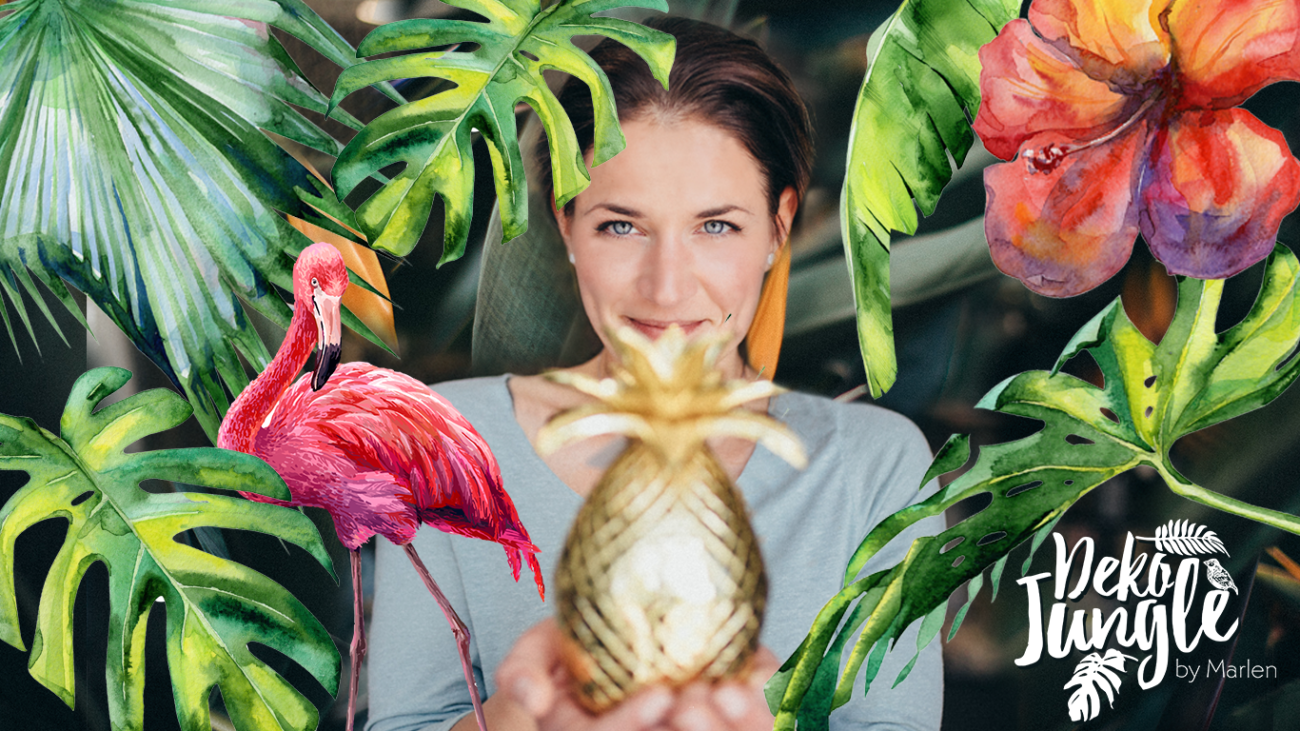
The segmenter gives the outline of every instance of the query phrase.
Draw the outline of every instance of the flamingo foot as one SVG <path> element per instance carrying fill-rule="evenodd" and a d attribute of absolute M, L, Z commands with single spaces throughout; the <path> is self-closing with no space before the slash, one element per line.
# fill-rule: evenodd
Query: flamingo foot
<path fill-rule="evenodd" d="M 367 647 L 364 627 L 363 592 L 361 580 L 361 563 L 358 549 L 351 551 L 351 563 L 354 599 L 354 634 L 350 649 L 350 682 L 346 730 L 353 731 L 360 665 L 366 653 Z"/>
<path fill-rule="evenodd" d="M 470 694 L 479 731 L 487 731 L 487 726 L 479 692 L 474 680 L 469 651 L 470 634 L 467 628 L 429 573 L 412 544 L 408 543 L 403 547 L 417 572 L 447 618 L 457 642 L 462 666 Z"/>

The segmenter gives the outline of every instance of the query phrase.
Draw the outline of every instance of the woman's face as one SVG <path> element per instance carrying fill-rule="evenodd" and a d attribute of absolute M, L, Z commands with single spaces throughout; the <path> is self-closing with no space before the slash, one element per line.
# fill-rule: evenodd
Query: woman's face
<path fill-rule="evenodd" d="M 780 231 L 788 231 L 796 206 L 793 187 L 781 194 L 776 221 L 770 213 L 762 171 L 738 139 L 718 127 L 691 118 L 665 120 L 651 116 L 621 123 L 628 144 L 623 152 L 591 171 L 591 185 L 575 198 L 573 216 L 557 215 L 564 241 L 573 258 L 585 311 L 608 350 L 607 329 L 631 325 L 653 339 L 674 323 L 692 337 L 721 331 L 731 337 L 719 366 L 735 374 L 741 369 L 737 348 L 753 320 L 769 258 L 781 246 Z"/>

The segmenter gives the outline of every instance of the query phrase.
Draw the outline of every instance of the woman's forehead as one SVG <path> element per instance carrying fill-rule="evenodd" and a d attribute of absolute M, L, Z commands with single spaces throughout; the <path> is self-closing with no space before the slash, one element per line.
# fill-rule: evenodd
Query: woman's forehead
<path fill-rule="evenodd" d="M 649 215 L 654 211 L 666 208 L 698 214 L 725 209 L 757 214 L 765 208 L 765 183 L 761 169 L 738 138 L 722 128 L 690 118 L 665 120 L 654 115 L 622 123 L 628 146 L 611 160 L 591 169 L 591 185 L 576 199 L 579 216 L 600 209 L 621 208 L 626 216 L 633 212 Z"/>

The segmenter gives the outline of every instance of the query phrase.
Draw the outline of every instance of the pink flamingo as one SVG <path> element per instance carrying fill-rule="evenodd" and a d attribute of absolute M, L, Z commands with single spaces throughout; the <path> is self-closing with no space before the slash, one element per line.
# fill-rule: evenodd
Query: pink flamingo
<path fill-rule="evenodd" d="M 294 267 L 294 312 L 286 338 L 272 363 L 237 397 L 219 431 L 218 446 L 255 455 L 269 463 L 283 478 L 293 497 L 289 503 L 245 492 L 245 498 L 282 505 L 322 507 L 332 515 L 340 541 L 350 550 L 355 612 L 347 728 L 352 731 L 359 665 L 366 649 L 363 617 L 359 547 L 377 533 L 401 546 L 449 621 L 456 638 L 479 729 L 487 729 L 471 668 L 468 630 L 430 575 L 411 543 L 421 522 L 451 533 L 500 542 L 516 581 L 520 578 L 521 554 L 526 556 L 541 596 L 545 590 L 534 547 L 502 485 L 498 464 L 486 443 L 466 419 L 442 398 L 409 376 L 365 363 L 338 364 L 340 353 L 340 299 L 349 282 L 343 259 L 331 245 L 319 242 L 303 250 Z M 291 383 L 308 359 L 314 344 L 320 348 L 315 372 Z"/>

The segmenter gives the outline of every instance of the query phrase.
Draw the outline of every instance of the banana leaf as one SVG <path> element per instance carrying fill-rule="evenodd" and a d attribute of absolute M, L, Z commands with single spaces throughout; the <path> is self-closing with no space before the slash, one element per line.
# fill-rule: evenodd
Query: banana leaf
<path fill-rule="evenodd" d="M 16 349 L 13 313 L 35 341 L 28 310 L 32 304 L 58 329 L 37 282 L 85 325 L 68 285 L 84 292 L 179 386 L 212 439 L 230 399 L 248 383 L 240 356 L 260 370 L 270 357 L 245 314 L 242 302 L 284 326 L 291 313 L 276 288 L 290 289 L 293 258 L 309 241 L 284 219 L 286 213 L 345 235 L 352 215 L 327 186 L 260 130 L 333 155 L 342 147 L 294 107 L 325 113 L 328 100 L 306 80 L 267 25 L 296 36 L 331 61 L 345 67 L 357 63 L 353 49 L 301 0 L 19 0 L 5 5 L 0 21 L 0 287 L 8 298 L 0 316 Z M 362 125 L 342 111 L 333 117 L 357 129 Z"/>
<path fill-rule="evenodd" d="M 145 480 L 167 480 L 289 499 L 289 490 L 269 465 L 250 455 L 212 448 L 126 453 L 125 448 L 141 438 L 176 426 L 188 418 L 192 408 L 173 392 L 160 389 L 138 394 L 96 410 L 101 401 L 124 385 L 131 373 L 121 368 L 97 368 L 81 376 L 72 389 L 56 436 L 28 419 L 0 414 L 0 469 L 25 471 L 30 479 L 0 509 L 0 640 L 24 650 L 15 596 L 14 549 L 17 537 L 36 523 L 53 517 L 67 520 L 67 535 L 44 583 L 28 669 L 36 680 L 74 708 L 73 607 L 79 585 L 92 564 L 104 562 L 110 579 L 106 675 L 110 721 L 115 729 L 142 729 L 144 721 L 145 639 L 150 612 L 160 607 L 167 615 L 167 657 L 179 721 L 186 731 L 208 731 L 210 692 L 218 686 L 230 717 L 239 729 L 310 730 L 317 726 L 318 711 L 296 688 L 250 652 L 250 642 L 268 646 L 303 666 L 331 694 L 337 693 L 341 659 L 327 631 L 297 599 L 266 577 L 242 565 L 192 548 L 177 538 L 186 531 L 206 527 L 261 531 L 304 548 L 333 575 L 332 563 L 315 525 L 296 510 L 220 494 L 146 492 L 140 485 Z"/>
<path fill-rule="evenodd" d="M 979 407 L 1043 421 L 1043 430 L 1015 442 L 983 447 L 973 466 L 935 495 L 884 520 L 868 534 L 846 567 L 844 589 L 825 605 L 804 642 L 766 687 L 778 729 L 822 729 L 832 709 L 848 701 L 864 661 L 868 689 L 887 647 L 912 623 L 921 620 L 921 647 L 937 635 L 949 595 L 967 581 L 972 602 L 990 565 L 994 592 L 1010 551 L 1028 539 L 1033 554 L 1072 503 L 1110 478 L 1144 464 L 1154 469 L 1173 492 L 1192 501 L 1300 535 L 1300 517 L 1250 504 L 1192 483 L 1180 474 L 1168 456 L 1175 442 L 1188 434 L 1253 411 L 1274 400 L 1300 376 L 1300 262 L 1288 248 L 1278 245 L 1266 263 L 1264 281 L 1253 307 L 1241 322 L 1221 333 L 1214 331 L 1224 282 L 1180 278 L 1176 315 L 1159 344 L 1151 342 L 1131 323 L 1118 299 L 1075 334 L 1051 371 L 1029 371 L 1005 380 L 980 400 Z M 988 493 L 993 500 L 985 509 L 938 534 L 915 541 L 903 562 L 865 577 L 857 576 L 869 559 L 893 537 L 922 518 L 940 514 L 960 501 Z M 968 437 L 952 438 L 941 450 L 920 484 L 965 465 L 971 453 Z M 1100 387 L 1060 371 L 1069 360 L 1085 352 L 1091 355 L 1105 379 Z M 860 633 L 841 669 L 841 656 L 859 629 Z"/>
<path fill-rule="evenodd" d="M 842 238 L 853 286 L 860 347 L 872 396 L 879 397 L 893 385 L 897 373 L 890 306 L 889 251 L 891 230 L 912 234 L 917 228 L 916 208 L 926 215 L 933 212 L 941 192 L 952 176 L 952 162 L 960 167 L 975 139 L 970 125 L 980 102 L 978 49 L 1019 13 L 1020 0 L 904 0 L 897 12 L 874 33 L 868 48 L 869 66 L 857 102 L 849 142 L 849 153 L 841 202 Z"/>

